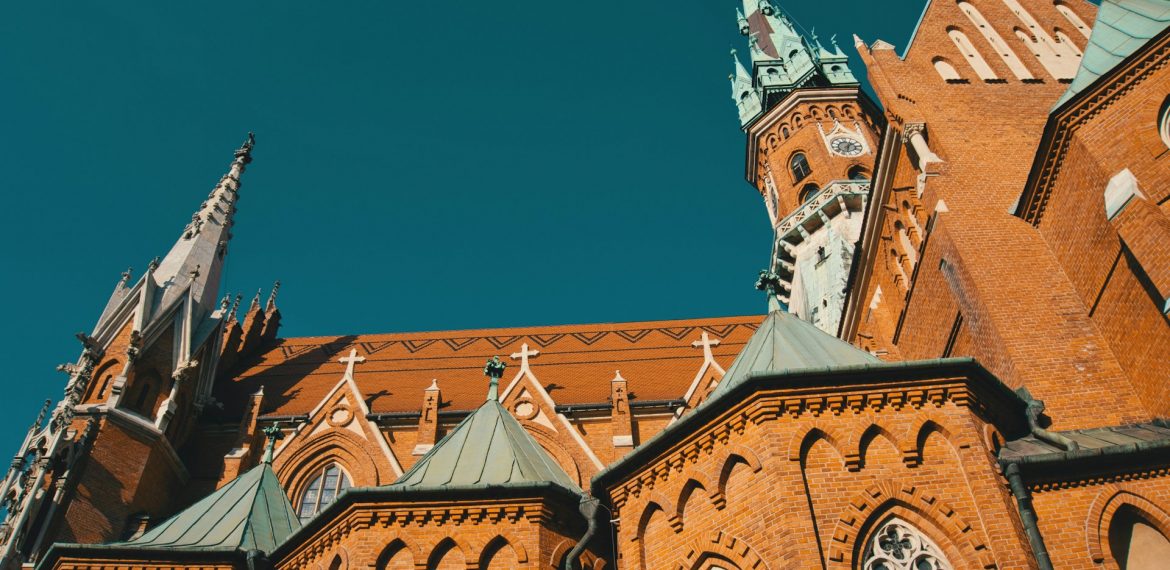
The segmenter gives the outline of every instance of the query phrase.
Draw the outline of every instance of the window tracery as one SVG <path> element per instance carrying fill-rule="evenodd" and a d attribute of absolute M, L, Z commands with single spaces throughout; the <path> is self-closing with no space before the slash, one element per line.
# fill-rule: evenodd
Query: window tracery
<path fill-rule="evenodd" d="M 802 153 L 797 153 L 790 159 L 790 168 L 795 181 L 799 182 L 811 174 L 811 167 L 810 167 L 806 156 Z"/>
<path fill-rule="evenodd" d="M 330 463 L 316 472 L 302 494 L 298 503 L 297 514 L 302 522 L 307 521 L 334 501 L 341 493 L 350 488 L 351 484 L 349 477 L 336 463 Z"/>
<path fill-rule="evenodd" d="M 879 527 L 867 544 L 863 554 L 862 570 L 952 570 L 953 567 L 934 543 L 916 528 L 901 519 L 891 518 Z"/>

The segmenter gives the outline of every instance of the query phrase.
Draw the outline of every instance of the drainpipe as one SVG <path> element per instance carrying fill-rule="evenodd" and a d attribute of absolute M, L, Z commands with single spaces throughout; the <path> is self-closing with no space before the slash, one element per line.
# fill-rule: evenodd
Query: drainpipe
<path fill-rule="evenodd" d="M 266 554 L 262 551 L 258 549 L 252 549 L 247 551 L 246 556 L 246 562 L 247 570 L 268 570 L 270 567 L 269 561 Z"/>
<path fill-rule="evenodd" d="M 579 541 L 567 555 L 565 566 L 566 570 L 577 570 L 577 561 L 589 542 L 597 531 L 597 508 L 599 503 L 599 499 L 595 498 L 584 497 L 579 504 L 579 511 L 587 520 L 587 527 L 586 531 Z"/>
<path fill-rule="evenodd" d="M 1054 570 L 1042 536 L 1039 530 L 1037 516 L 1032 504 L 1031 495 L 1023 482 L 1018 463 L 1006 463 L 1004 472 L 1008 480 L 1012 493 L 1015 497 L 1022 522 L 1029 542 L 1040 570 Z"/>

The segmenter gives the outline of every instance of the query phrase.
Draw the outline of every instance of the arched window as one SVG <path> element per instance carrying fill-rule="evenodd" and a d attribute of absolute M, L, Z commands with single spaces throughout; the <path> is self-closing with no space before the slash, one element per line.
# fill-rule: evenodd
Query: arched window
<path fill-rule="evenodd" d="M 998 77 L 976 49 L 964 33 L 958 29 L 952 28 L 948 30 L 948 34 L 960 52 L 972 67 L 978 76 L 985 81 L 995 81 Z"/>
<path fill-rule="evenodd" d="M 302 494 L 299 503 L 297 513 L 303 523 L 333 502 L 340 494 L 351 486 L 350 480 L 337 464 L 331 463 L 313 474 L 313 478 Z"/>
<path fill-rule="evenodd" d="M 784 139 L 786 139 L 790 136 L 790 132 L 788 127 L 786 126 L 781 128 L 781 132 Z"/>
<path fill-rule="evenodd" d="M 1056 41 L 1064 48 L 1065 52 L 1073 55 L 1078 58 L 1082 58 L 1083 54 L 1081 51 L 1067 34 L 1060 28 L 1055 28 L 1054 33 L 1056 37 Z"/>
<path fill-rule="evenodd" d="M 813 183 L 806 184 L 801 190 L 800 197 L 801 203 L 805 203 L 814 197 L 820 190 L 818 186 Z"/>
<path fill-rule="evenodd" d="M 863 552 L 863 570 L 950 570 L 954 567 L 948 562 L 939 548 L 927 537 L 910 524 L 897 518 L 891 518 L 881 525 L 869 540 Z"/>
<path fill-rule="evenodd" d="M 742 101 L 747 99 L 750 95 L 750 91 L 749 91 L 744 90 L 740 95 L 740 100 Z"/>
<path fill-rule="evenodd" d="M 1153 570 L 1165 567 L 1164 563 L 1170 556 L 1170 541 L 1154 525 L 1131 506 L 1125 505 L 1118 509 L 1111 520 L 1108 537 L 1111 555 L 1121 570 Z"/>
<path fill-rule="evenodd" d="M 1087 39 L 1090 37 L 1090 31 L 1089 27 L 1085 25 L 1084 21 L 1070 8 L 1061 1 L 1055 1 L 1055 9 L 1060 13 Z"/>
<path fill-rule="evenodd" d="M 949 82 L 959 82 L 963 79 L 953 65 L 943 57 L 936 57 L 933 61 L 935 69 L 944 81 Z"/>
<path fill-rule="evenodd" d="M 968 2 L 960 1 L 958 5 L 988 42 L 993 50 L 998 53 L 1016 77 L 1022 80 L 1029 80 L 1034 77 L 1023 64 L 998 33 L 984 17 L 978 9 Z"/>
<path fill-rule="evenodd" d="M 803 153 L 797 153 L 790 159 L 790 168 L 795 181 L 799 182 L 811 174 L 811 170 L 806 157 Z"/>
<path fill-rule="evenodd" d="M 1170 97 L 1168 97 L 1163 103 L 1159 112 L 1158 126 L 1160 135 L 1163 142 L 1166 146 L 1170 147 Z"/>
<path fill-rule="evenodd" d="M 827 113 L 830 119 L 837 119 L 838 117 L 837 111 L 834 107 L 830 106 L 831 107 L 827 107 Z"/>
<path fill-rule="evenodd" d="M 870 180 L 870 174 L 867 169 L 858 165 L 856 165 L 849 168 L 847 175 L 850 180 Z"/>

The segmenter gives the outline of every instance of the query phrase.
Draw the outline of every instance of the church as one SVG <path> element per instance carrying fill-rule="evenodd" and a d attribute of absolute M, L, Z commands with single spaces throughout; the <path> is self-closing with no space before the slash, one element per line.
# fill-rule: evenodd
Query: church
<path fill-rule="evenodd" d="M 744 0 L 727 18 L 744 36 L 730 63 L 734 114 L 745 137 L 745 178 L 761 197 L 760 222 L 773 229 L 770 260 L 757 277 L 761 314 L 684 320 L 291 338 L 280 337 L 279 284 L 249 300 L 223 295 L 220 284 L 246 168 L 264 168 L 250 134 L 215 185 L 170 247 L 140 275 L 124 273 L 81 344 L 60 403 L 46 402 L 3 480 L 0 570 L 237 569 L 241 570 L 476 569 L 764 570 L 1165 569 L 1170 559 L 1170 46 L 1170 0 L 927 0 L 914 34 L 901 52 L 882 40 L 853 37 L 861 62 L 798 26 L 775 0 Z"/>

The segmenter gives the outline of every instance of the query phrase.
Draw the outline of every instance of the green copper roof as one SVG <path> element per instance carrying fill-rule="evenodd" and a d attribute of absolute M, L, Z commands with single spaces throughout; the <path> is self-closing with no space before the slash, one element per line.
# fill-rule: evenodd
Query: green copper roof
<path fill-rule="evenodd" d="M 710 400 L 714 400 L 754 375 L 798 370 L 851 365 L 880 364 L 882 361 L 869 353 L 824 332 L 793 314 L 779 310 L 774 301 L 770 301 L 770 311 L 758 329 L 748 341 L 714 391 Z"/>
<path fill-rule="evenodd" d="M 1102 0 L 1079 70 L 1068 89 L 1057 103 L 1057 108 L 1087 87 L 1170 25 L 1170 0 Z"/>
<path fill-rule="evenodd" d="M 129 548 L 189 550 L 247 550 L 258 549 L 268 553 L 301 526 L 294 511 L 270 466 L 263 463 L 245 473 L 223 487 L 139 537 L 116 545 Z"/>
<path fill-rule="evenodd" d="M 391 488 L 412 489 L 420 488 L 484 486 L 546 482 L 553 482 L 574 490 L 579 488 L 563 470 L 495 399 L 488 399 L 483 405 L 468 416 L 393 484 Z"/>

